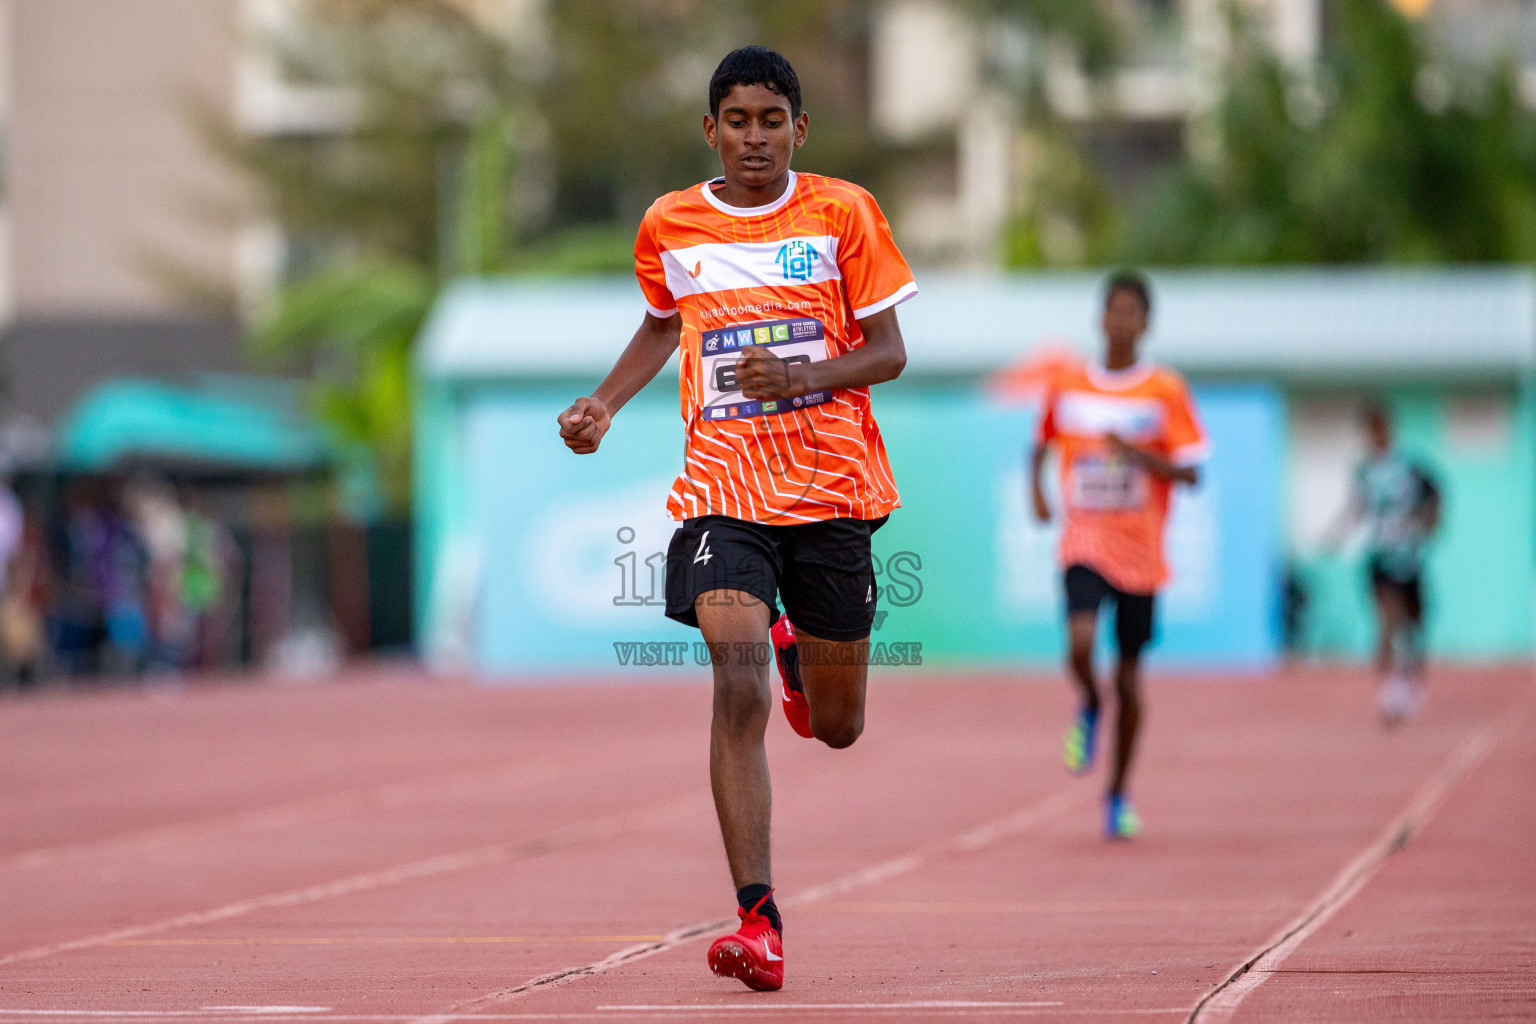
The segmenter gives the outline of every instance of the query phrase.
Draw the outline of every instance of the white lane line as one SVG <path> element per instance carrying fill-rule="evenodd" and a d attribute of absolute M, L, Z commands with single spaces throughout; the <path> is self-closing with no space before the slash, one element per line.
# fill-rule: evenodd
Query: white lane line
<path fill-rule="evenodd" d="M 498 863 L 537 856 L 674 820 L 698 810 L 700 795 L 692 794 L 589 822 L 580 822 L 528 840 L 491 845 L 395 866 L 300 889 L 261 896 L 68 941 L 26 949 L 0 956 L 0 967 L 183 928 L 209 924 L 272 909 L 302 905 Z"/>
<path fill-rule="evenodd" d="M 377 944 L 390 945 L 521 944 L 607 943 L 659 940 L 662 935 L 536 935 L 526 936 L 440 937 L 436 936 L 330 937 L 250 937 L 117 940 L 106 945 L 129 947 L 194 947 L 198 946 L 373 945 Z"/>
<path fill-rule="evenodd" d="M 991 1001 L 932 1000 L 918 1001 L 839 1003 L 807 1003 L 753 1002 L 752 1013 L 766 1010 L 781 1011 L 838 1011 L 876 1009 L 883 1010 L 947 1009 L 1004 1008 L 1002 1009 L 1060 1007 L 1066 1005 L 1061 1001 Z M 632 1011 L 651 1012 L 729 1012 L 737 1010 L 740 1004 L 704 1004 L 690 1005 L 668 1004 L 622 1004 L 618 1005 L 598 1005 L 597 1011 L 622 1012 Z"/>
<path fill-rule="evenodd" d="M 91 1011 L 0 1009 L 0 1015 L 11 1015 L 8 1019 L 35 1017 L 45 1021 L 63 1018 L 146 1020 L 191 1020 L 206 1024 L 270 1024 L 274 1021 L 320 1021 L 353 1024 L 364 1022 L 410 1022 L 414 1015 L 381 1013 L 306 1015 L 211 1013 L 200 1011 L 154 1010 L 111 1010 Z M 797 1008 L 802 1013 L 820 1012 L 829 1015 L 866 1011 L 866 1007 L 885 1011 L 912 1012 L 950 1017 L 1012 1017 L 1066 1014 L 1071 1017 L 1106 1016 L 1146 1016 L 1184 1014 L 1186 1007 L 1106 1009 L 1096 1008 L 1070 1009 L 1055 1003 L 1031 1004 L 968 1005 L 876 1004 L 806 1004 L 820 1009 Z M 470 1021 L 600 1020 L 666 1018 L 690 1010 L 737 1018 L 742 1013 L 779 1008 L 784 1005 L 754 998 L 746 1002 L 692 1006 L 658 1006 L 652 1010 L 609 1007 L 583 1011 L 514 1012 L 464 1015 L 455 1019 Z"/>
<path fill-rule="evenodd" d="M 1087 781 L 1075 783 L 1032 804 L 949 838 L 928 843 L 908 854 L 880 862 L 824 884 L 811 887 L 782 902 L 782 907 L 788 908 L 835 897 L 849 891 L 916 871 L 938 860 L 973 853 L 999 841 L 1029 831 L 1087 800 L 1094 792 Z M 533 990 L 549 988 L 594 975 L 673 949 L 690 941 L 720 933 L 736 925 L 734 918 L 694 923 L 671 932 L 664 939 L 623 948 L 598 961 L 541 975 L 509 988 L 498 990 L 451 1006 L 439 1012 L 414 1019 L 413 1024 L 446 1024 L 485 1008 L 509 1001 Z"/>
<path fill-rule="evenodd" d="M 1187 1024 L 1195 1024 L 1235 1012 L 1244 999 L 1267 980 L 1286 959 L 1368 883 L 1388 857 L 1402 849 L 1416 832 L 1425 826 L 1457 783 L 1485 758 L 1494 744 L 1489 727 L 1474 729 L 1457 746 L 1448 760 L 1417 792 L 1406 807 L 1371 844 L 1355 857 L 1304 911 L 1243 962 L 1194 1006 L 1187 1019 Z"/>
<path fill-rule="evenodd" d="M 273 1014 L 283 1014 L 287 1015 L 300 1014 L 328 1013 L 332 1007 L 319 1006 L 266 1005 L 214 1005 L 202 1007 L 203 1011 L 225 1012 L 256 1015 Z"/>

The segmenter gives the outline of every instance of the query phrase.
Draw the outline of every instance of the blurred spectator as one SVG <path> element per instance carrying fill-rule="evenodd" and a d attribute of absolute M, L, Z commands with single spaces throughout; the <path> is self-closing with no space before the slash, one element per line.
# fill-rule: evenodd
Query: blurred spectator
<path fill-rule="evenodd" d="M 66 487 L 59 597 L 54 608 L 54 639 L 61 669 L 70 677 L 100 673 L 114 675 L 137 674 L 144 666 L 149 642 L 143 604 L 146 559 L 144 549 L 118 502 L 100 481 L 73 481 Z"/>
<path fill-rule="evenodd" d="M 203 669 L 220 665 L 238 607 L 230 583 L 238 571 L 238 553 L 228 531 L 218 522 L 203 512 L 196 493 L 187 488 L 182 490 L 182 509 L 185 526 L 185 557 L 182 576 L 182 598 L 185 610 L 192 623 L 192 645 L 185 667 Z"/>
<path fill-rule="evenodd" d="M 25 686 L 34 680 L 43 650 L 43 635 L 39 586 L 45 576 L 41 537 L 34 525 L 27 520 L 21 502 L 8 484 L 0 484 L 0 670 L 6 680 Z"/>

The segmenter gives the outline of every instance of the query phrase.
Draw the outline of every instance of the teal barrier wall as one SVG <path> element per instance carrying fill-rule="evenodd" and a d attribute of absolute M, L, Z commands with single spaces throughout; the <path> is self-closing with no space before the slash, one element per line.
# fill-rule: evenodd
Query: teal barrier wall
<path fill-rule="evenodd" d="M 1401 388 L 1390 393 L 1387 401 L 1397 425 L 1399 446 L 1437 475 L 1445 497 L 1441 529 L 1431 548 L 1425 573 L 1427 638 L 1433 655 L 1462 659 L 1496 659 L 1528 657 L 1535 643 L 1533 585 L 1536 573 L 1536 397 L 1529 386 L 1474 393 L 1475 401 L 1508 403 L 1498 429 L 1479 431 L 1474 437 L 1459 437 L 1453 423 L 1455 403 L 1468 397 L 1452 389 Z M 1348 549 L 1335 555 L 1302 557 L 1296 567 L 1307 596 L 1300 639 L 1303 653 L 1327 656 L 1364 657 L 1372 651 L 1376 633 L 1361 551 Z"/>
<path fill-rule="evenodd" d="M 636 661 L 691 659 L 696 633 L 661 617 L 662 557 L 674 526 L 663 513 L 664 497 L 683 454 L 675 398 L 669 388 L 654 385 L 621 412 L 598 455 L 574 457 L 559 443 L 553 418 L 575 392 L 567 385 L 461 387 L 446 419 L 440 395 L 422 410 L 423 447 L 453 453 L 421 456 L 432 491 L 422 496 L 437 564 L 422 567 L 436 578 L 433 601 L 440 625 L 464 619 L 468 663 L 491 674 L 570 674 L 592 679 L 640 669 Z M 878 391 L 875 405 L 905 504 L 876 537 L 882 611 L 873 640 L 905 659 L 918 650 L 929 666 L 1055 664 L 1060 658 L 1062 630 L 1055 534 L 1024 515 L 1023 462 L 1034 419 L 1032 409 L 990 404 L 973 386 L 913 384 Z M 1152 657 L 1167 664 L 1258 667 L 1276 658 L 1279 478 L 1283 443 L 1283 405 L 1273 389 L 1256 385 L 1197 388 L 1196 395 L 1216 449 L 1201 488 L 1178 497 L 1170 529 L 1170 555 L 1178 575 L 1161 600 L 1162 638 Z"/>

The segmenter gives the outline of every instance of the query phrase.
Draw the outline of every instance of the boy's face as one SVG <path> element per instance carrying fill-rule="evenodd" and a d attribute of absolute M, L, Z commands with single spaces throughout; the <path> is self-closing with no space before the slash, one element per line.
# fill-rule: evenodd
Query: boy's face
<path fill-rule="evenodd" d="M 1119 288 L 1112 292 L 1107 300 L 1102 322 L 1102 328 L 1110 347 L 1122 351 L 1133 350 L 1148 326 L 1148 315 L 1138 296 L 1128 289 Z"/>
<path fill-rule="evenodd" d="M 1369 414 L 1366 418 L 1365 422 L 1367 441 L 1370 448 L 1375 453 L 1384 454 L 1392 448 L 1392 433 L 1390 423 L 1382 416 L 1378 414 Z"/>
<path fill-rule="evenodd" d="M 703 119 L 707 143 L 718 152 L 726 178 L 749 188 L 767 185 L 788 171 L 793 150 L 804 145 L 809 116 L 803 111 L 798 118 L 792 118 L 789 100 L 764 86 L 738 84 L 721 100 L 718 118 L 708 115 Z"/>

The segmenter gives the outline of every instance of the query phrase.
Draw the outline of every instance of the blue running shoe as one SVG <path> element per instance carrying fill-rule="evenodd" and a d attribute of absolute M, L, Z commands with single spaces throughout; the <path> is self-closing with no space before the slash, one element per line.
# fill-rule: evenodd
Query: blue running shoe
<path fill-rule="evenodd" d="M 1127 798 L 1122 794 L 1111 794 L 1106 800 L 1105 838 L 1111 840 L 1127 840 L 1135 837 L 1141 833 L 1141 820 Z"/>
<path fill-rule="evenodd" d="M 1084 774 L 1091 769 L 1095 755 L 1097 711 L 1083 708 L 1078 713 L 1073 723 L 1065 735 L 1063 745 L 1063 761 L 1068 771 L 1074 774 Z"/>

